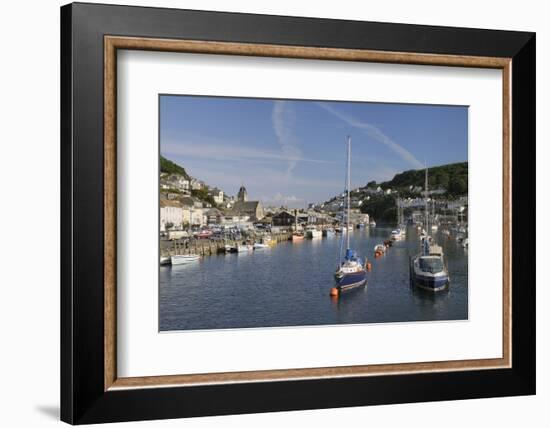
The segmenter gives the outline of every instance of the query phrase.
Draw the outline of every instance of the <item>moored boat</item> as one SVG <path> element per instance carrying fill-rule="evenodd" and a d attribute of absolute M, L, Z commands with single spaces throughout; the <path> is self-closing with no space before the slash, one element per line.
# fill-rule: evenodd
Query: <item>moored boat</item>
<path fill-rule="evenodd" d="M 322 231 L 317 229 L 315 226 L 307 226 L 306 229 L 305 236 L 310 239 L 313 239 L 322 238 Z"/>
<path fill-rule="evenodd" d="M 374 251 L 375 255 L 378 254 L 384 254 L 386 251 L 386 246 L 382 244 L 378 244 L 374 247 Z"/>
<path fill-rule="evenodd" d="M 330 228 L 331 229 L 325 229 L 323 233 L 327 238 L 335 236 L 336 233 L 334 229 Z"/>
<path fill-rule="evenodd" d="M 236 245 L 225 245 L 225 251 L 228 253 L 237 253 L 238 251 L 238 249 Z"/>
<path fill-rule="evenodd" d="M 200 260 L 200 256 L 195 254 L 190 254 L 188 255 L 177 255 L 171 256 L 171 263 L 173 266 L 175 265 L 190 264 L 196 262 Z"/>
<path fill-rule="evenodd" d="M 304 241 L 304 234 L 300 232 L 294 232 L 291 238 L 292 242 Z"/>
<path fill-rule="evenodd" d="M 255 242 L 253 246 L 254 250 L 267 248 L 271 248 L 270 247 L 268 244 L 257 242 Z"/>
<path fill-rule="evenodd" d="M 449 285 L 449 277 L 442 249 L 439 245 L 432 245 L 426 240 L 423 244 L 423 252 L 412 258 L 410 262 L 410 279 L 412 285 L 422 289 L 435 292 L 447 289 Z"/>
<path fill-rule="evenodd" d="M 254 248 L 255 247 L 251 244 L 238 244 L 237 247 L 237 252 L 240 253 L 252 251 Z"/>
<path fill-rule="evenodd" d="M 391 231 L 390 239 L 394 241 L 401 240 L 403 237 L 402 230 L 400 229 L 396 229 Z"/>
<path fill-rule="evenodd" d="M 358 256 L 356 252 L 350 248 L 350 233 L 346 233 L 346 252 L 344 258 L 339 263 L 334 275 L 336 286 L 331 289 L 331 295 L 337 296 L 342 292 L 365 285 L 367 281 L 365 265 L 362 260 Z M 346 191 L 347 195 L 346 200 L 345 209 L 347 209 L 346 221 L 346 225 L 343 229 L 349 232 L 350 228 L 349 220 L 350 216 L 350 195 L 351 177 L 350 173 L 351 155 L 351 140 L 348 136 L 347 143 L 347 174 Z M 342 234 L 342 245 L 344 238 Z"/>
<path fill-rule="evenodd" d="M 420 253 L 410 259 L 409 268 L 411 285 L 426 290 L 434 292 L 441 291 L 449 288 L 449 276 L 443 252 L 442 247 L 435 245 L 433 238 L 428 235 L 421 234 L 422 241 Z M 427 197 L 428 193 L 428 171 L 426 167 L 425 184 L 425 211 L 426 229 L 429 230 L 428 219 L 429 218 Z"/>

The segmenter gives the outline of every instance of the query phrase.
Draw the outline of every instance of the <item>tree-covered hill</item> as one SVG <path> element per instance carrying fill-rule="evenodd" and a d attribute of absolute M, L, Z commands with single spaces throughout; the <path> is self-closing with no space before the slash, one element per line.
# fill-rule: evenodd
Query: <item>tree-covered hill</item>
<path fill-rule="evenodd" d="M 453 195 L 464 194 L 468 192 L 468 162 L 450 164 L 429 168 L 429 187 L 432 189 L 445 189 L 448 193 Z M 413 187 L 420 187 L 424 188 L 425 174 L 425 169 L 418 170 L 409 170 L 395 175 L 392 180 L 383 183 L 382 187 L 395 189 Z"/>
<path fill-rule="evenodd" d="M 466 162 L 438 166 L 429 168 L 429 188 L 433 190 L 438 189 L 443 189 L 447 192 L 448 196 L 458 196 L 467 194 L 468 190 L 468 163 Z M 375 188 L 379 186 L 383 189 L 390 189 L 398 191 L 407 191 L 411 188 L 419 187 L 424 189 L 425 173 L 424 169 L 409 170 L 395 175 L 392 180 L 380 183 L 373 181 L 368 183 L 366 187 Z"/>
<path fill-rule="evenodd" d="M 161 173 L 178 174 L 182 176 L 186 179 L 190 180 L 191 178 L 186 172 L 184 168 L 177 164 L 167 159 L 160 155 L 160 169 Z"/>

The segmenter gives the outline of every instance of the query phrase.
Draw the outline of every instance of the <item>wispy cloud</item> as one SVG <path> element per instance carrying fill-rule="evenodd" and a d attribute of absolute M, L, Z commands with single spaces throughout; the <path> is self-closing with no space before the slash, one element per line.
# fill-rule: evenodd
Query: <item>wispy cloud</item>
<path fill-rule="evenodd" d="M 294 195 L 284 195 L 278 191 L 273 197 L 263 196 L 261 198 L 264 204 L 285 205 L 296 205 L 304 200 Z"/>
<path fill-rule="evenodd" d="M 178 139 L 178 141 L 167 142 L 162 144 L 162 153 L 167 156 L 173 155 L 214 160 L 233 161 L 280 162 L 288 163 L 290 162 L 297 163 L 298 161 L 314 163 L 332 163 L 331 161 L 318 159 L 306 158 L 298 151 L 293 154 L 287 153 L 282 153 L 272 150 L 266 150 L 229 142 L 217 141 L 213 143 L 211 139 L 202 142 L 200 138 L 190 137 L 187 139 Z"/>
<path fill-rule="evenodd" d="M 360 130 L 373 139 L 385 145 L 394 152 L 404 161 L 416 168 L 424 168 L 424 165 L 409 151 L 394 141 L 380 130 L 380 129 L 370 123 L 364 122 L 350 115 L 346 114 L 326 103 L 318 102 L 317 105 L 326 111 L 348 124 L 348 125 Z"/>
<path fill-rule="evenodd" d="M 293 132 L 293 126 L 295 122 L 295 113 L 291 104 L 285 101 L 275 100 L 272 113 L 272 120 L 274 132 L 281 147 L 282 152 L 287 161 L 287 170 L 286 172 L 287 178 L 290 178 L 298 160 L 301 160 L 302 153 L 298 146 L 299 144 L 299 140 Z"/>

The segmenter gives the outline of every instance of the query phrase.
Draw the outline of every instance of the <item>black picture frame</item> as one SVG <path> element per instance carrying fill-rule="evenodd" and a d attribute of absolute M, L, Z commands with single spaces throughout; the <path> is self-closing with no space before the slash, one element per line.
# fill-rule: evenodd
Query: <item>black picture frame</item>
<path fill-rule="evenodd" d="M 355 406 L 535 394 L 535 389 L 535 156 L 535 33 L 259 15 L 75 3 L 61 7 L 61 420 L 76 424 Z M 119 390 L 104 390 L 104 244 L 104 186 L 103 115 L 104 35 L 272 44 L 440 54 L 501 57 L 512 58 L 512 282 L 512 367 L 507 369 L 458 371 L 375 376 Z"/>

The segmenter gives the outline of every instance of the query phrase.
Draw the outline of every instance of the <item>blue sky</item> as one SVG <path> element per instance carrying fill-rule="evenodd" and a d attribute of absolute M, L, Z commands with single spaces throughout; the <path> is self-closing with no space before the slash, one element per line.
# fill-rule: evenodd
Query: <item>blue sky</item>
<path fill-rule="evenodd" d="M 429 166 L 465 161 L 468 157 L 468 107 L 320 101 L 285 100 L 161 95 L 160 101 L 160 150 L 162 155 L 186 168 L 189 174 L 223 190 L 230 195 L 236 194 L 241 184 L 245 185 L 252 200 L 261 200 L 267 205 L 302 207 L 311 202 L 321 202 L 344 190 L 345 168 L 345 138 L 350 134 L 352 141 L 352 187 L 361 186 L 372 180 L 382 181 L 391 179 L 394 174 L 406 170 L 423 168 L 424 162 Z"/>

